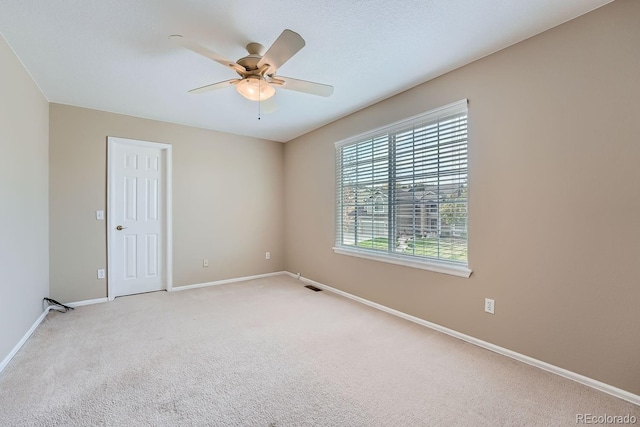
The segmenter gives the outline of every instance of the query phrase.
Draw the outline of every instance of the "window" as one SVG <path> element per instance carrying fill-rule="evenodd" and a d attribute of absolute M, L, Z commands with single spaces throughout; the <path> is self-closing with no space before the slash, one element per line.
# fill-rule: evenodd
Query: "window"
<path fill-rule="evenodd" d="M 467 101 L 463 100 L 371 132 L 336 143 L 336 177 L 337 215 L 335 252 L 343 254 L 363 257 L 468 277 L 472 271 L 468 268 L 468 192 L 467 167 Z"/>

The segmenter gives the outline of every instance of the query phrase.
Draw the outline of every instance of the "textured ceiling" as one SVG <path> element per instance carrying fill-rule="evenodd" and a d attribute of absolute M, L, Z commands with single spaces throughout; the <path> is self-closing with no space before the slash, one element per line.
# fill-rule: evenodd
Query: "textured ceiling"
<path fill-rule="evenodd" d="M 317 0 L 234 1 L 206 0 L 1 0 L 0 5 L 0 32 L 16 53 L 49 101 L 269 139 L 284 142 L 383 99 L 576 17 L 609 2 L 605 0 Z M 336 91 L 329 99 L 280 89 L 275 96 L 278 110 L 258 120 L 258 104 L 244 99 L 231 87 L 200 95 L 186 94 L 189 89 L 237 77 L 231 70 L 171 43 L 167 36 L 181 34 L 232 60 L 245 56 L 244 45 L 253 41 L 269 46 L 286 27 L 297 32 L 306 40 L 306 46 L 278 70 L 279 74 L 333 85 Z"/>

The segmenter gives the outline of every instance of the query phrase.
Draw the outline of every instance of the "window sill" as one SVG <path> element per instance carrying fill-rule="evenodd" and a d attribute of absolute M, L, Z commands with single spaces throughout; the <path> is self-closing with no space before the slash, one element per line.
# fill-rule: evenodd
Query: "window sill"
<path fill-rule="evenodd" d="M 389 263 L 403 266 L 431 271 L 439 273 L 452 275 L 460 277 L 469 278 L 472 272 L 472 270 L 465 266 L 441 263 L 429 261 L 414 261 L 407 259 L 390 255 L 374 253 L 356 249 L 341 247 L 333 247 L 334 253 L 363 258 L 371 260 Z"/>

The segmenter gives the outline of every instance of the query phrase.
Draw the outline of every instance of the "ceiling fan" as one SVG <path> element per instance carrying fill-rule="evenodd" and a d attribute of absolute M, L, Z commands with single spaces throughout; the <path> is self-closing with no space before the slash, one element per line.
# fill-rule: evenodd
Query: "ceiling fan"
<path fill-rule="evenodd" d="M 183 47 L 213 60 L 235 71 L 241 77 L 208 85 L 190 90 L 189 93 L 203 93 L 230 86 L 235 86 L 238 92 L 247 99 L 254 101 L 264 101 L 275 95 L 276 87 L 316 95 L 327 97 L 333 93 L 333 86 L 276 75 L 277 70 L 303 47 L 305 46 L 305 41 L 300 35 L 286 28 L 267 51 L 263 54 L 264 46 L 258 43 L 249 43 L 246 47 L 248 55 L 233 62 L 206 48 L 180 35 L 171 35 L 170 39 Z"/>

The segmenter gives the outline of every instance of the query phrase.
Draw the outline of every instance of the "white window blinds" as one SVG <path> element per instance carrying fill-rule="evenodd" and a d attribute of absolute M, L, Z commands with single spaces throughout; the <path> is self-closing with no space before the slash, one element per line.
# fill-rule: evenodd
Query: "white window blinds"
<path fill-rule="evenodd" d="M 467 101 L 463 100 L 400 122 L 336 144 L 336 204 L 337 208 L 336 247 L 420 261 L 468 265 L 467 244 L 468 226 L 467 133 Z"/>

